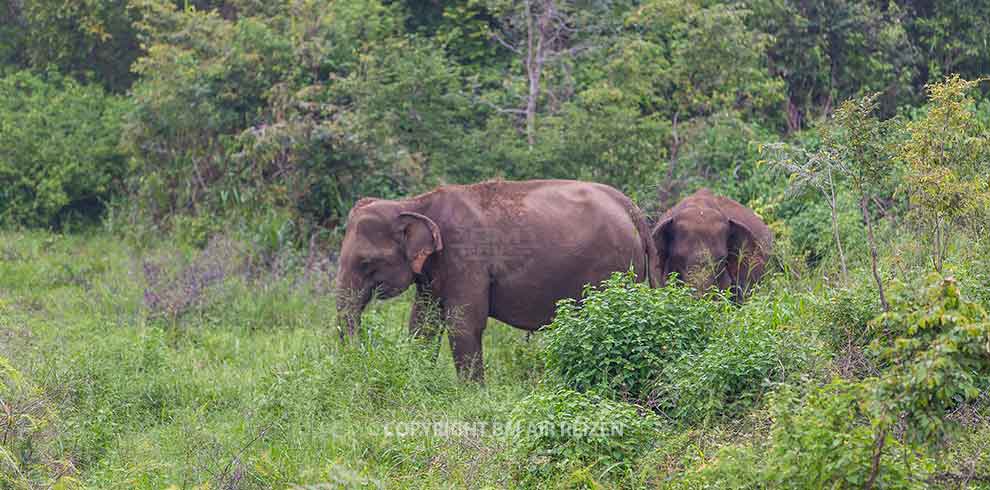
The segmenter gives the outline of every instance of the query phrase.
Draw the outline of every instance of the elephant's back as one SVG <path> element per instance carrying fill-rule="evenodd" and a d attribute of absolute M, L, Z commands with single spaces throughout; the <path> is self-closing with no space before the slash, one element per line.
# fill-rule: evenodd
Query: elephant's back
<path fill-rule="evenodd" d="M 507 262 L 519 269 L 539 265 L 555 267 L 562 270 L 595 264 L 608 268 L 618 265 L 619 269 L 626 270 L 633 263 L 638 273 L 648 265 L 650 240 L 642 215 L 629 198 L 614 188 L 601 184 L 567 180 L 496 181 L 462 186 L 448 186 L 432 196 L 434 211 L 429 214 L 436 219 L 452 248 L 476 250 L 494 250 L 496 255 L 513 257 Z M 505 264 L 500 262 L 496 267 L 502 269 Z"/>
<path fill-rule="evenodd" d="M 630 206 L 636 207 L 623 193 L 607 185 L 573 180 L 545 180 L 510 181 L 496 180 L 461 186 L 448 186 L 448 193 L 457 196 L 458 206 L 474 209 L 477 220 L 487 220 L 489 225 L 496 225 L 496 222 L 508 221 L 518 226 L 531 226 L 537 224 L 546 226 L 567 228 L 576 221 L 594 225 L 610 224 L 628 229 L 633 220 L 630 214 Z"/>

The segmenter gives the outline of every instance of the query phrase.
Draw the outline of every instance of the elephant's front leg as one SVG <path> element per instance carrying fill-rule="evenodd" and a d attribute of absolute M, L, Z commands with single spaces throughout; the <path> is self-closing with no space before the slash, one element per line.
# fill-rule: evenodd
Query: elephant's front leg
<path fill-rule="evenodd" d="M 428 286 L 417 283 L 415 298 L 411 309 L 408 328 L 411 337 L 420 341 L 432 350 L 433 359 L 435 360 L 439 353 L 439 340 L 437 336 L 442 327 L 441 308 L 439 300 L 433 295 Z"/>
<path fill-rule="evenodd" d="M 417 283 L 415 298 L 411 309 L 408 327 L 410 336 L 428 342 L 434 339 L 439 330 L 442 319 L 440 317 L 440 302 L 432 293 L 427 285 Z"/>
<path fill-rule="evenodd" d="M 489 307 L 488 284 L 482 287 L 474 288 L 466 288 L 474 294 L 459 294 L 453 298 L 444 298 L 444 310 L 448 326 L 448 336 L 456 368 L 460 377 L 464 379 L 483 382 L 484 372 L 482 350 L 482 337 L 489 314 Z"/>

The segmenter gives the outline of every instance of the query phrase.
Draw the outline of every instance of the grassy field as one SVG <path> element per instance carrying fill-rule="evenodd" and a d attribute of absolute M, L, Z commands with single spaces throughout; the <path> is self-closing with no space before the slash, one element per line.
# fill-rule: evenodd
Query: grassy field
<path fill-rule="evenodd" d="M 450 437 L 415 433 L 409 421 L 487 422 L 504 418 L 513 403 L 535 389 L 541 369 L 536 342 L 527 341 L 522 332 L 503 325 L 492 325 L 484 339 L 489 381 L 485 387 L 458 384 L 446 345 L 434 363 L 428 351 L 406 342 L 405 327 L 410 297 L 372 305 L 364 318 L 370 334 L 362 343 L 340 346 L 334 327 L 334 301 L 297 275 L 253 277 L 235 273 L 207 288 L 180 320 L 150 315 L 145 305 L 147 259 L 114 238 L 51 235 L 43 233 L 5 233 L 1 237 L 3 259 L 0 263 L 0 351 L 37 390 L 37 402 L 52 412 L 50 425 L 21 436 L 47 448 L 44 458 L 54 474 L 67 464 L 66 473 L 91 488 L 147 488 L 208 486 L 212 488 L 281 488 L 299 484 L 318 484 L 423 488 L 509 485 L 504 441 L 468 433 Z M 171 267 L 188 267 L 189 255 L 149 250 L 142 255 L 167 257 Z M 189 288 L 189 284 L 172 284 L 175 289 Z"/>
<path fill-rule="evenodd" d="M 507 488 L 532 486 L 509 439 L 495 430 L 527 395 L 540 390 L 544 367 L 540 338 L 492 321 L 485 335 L 486 385 L 459 384 L 445 342 L 436 361 L 429 350 L 406 339 L 409 292 L 397 300 L 373 303 L 363 320 L 367 333 L 360 343 L 339 344 L 334 327 L 334 305 L 321 272 L 306 275 L 306 257 L 285 256 L 269 264 L 249 264 L 234 245 L 219 243 L 202 253 L 166 245 L 140 250 L 108 235 L 62 235 L 39 232 L 0 233 L 0 362 L 7 385 L 0 431 L 8 455 L 16 453 L 21 465 L 7 467 L 9 481 L 0 488 L 44 488 L 58 478 L 58 488 L 409 488 Z M 590 467 L 550 479 L 553 487 L 590 488 L 606 482 L 631 488 L 677 486 L 678 474 L 706 464 L 727 444 L 747 445 L 766 436 L 771 424 L 759 390 L 742 415 L 689 423 L 667 421 L 653 435 L 652 449 L 630 469 Z M 818 284 L 788 280 L 779 273 L 753 303 L 769 314 L 771 380 L 825 379 L 855 367 L 855 359 L 833 349 L 829 331 L 822 329 Z M 953 468 L 986 463 L 990 434 L 980 407 L 972 409 L 974 429 L 946 450 L 937 464 Z"/>

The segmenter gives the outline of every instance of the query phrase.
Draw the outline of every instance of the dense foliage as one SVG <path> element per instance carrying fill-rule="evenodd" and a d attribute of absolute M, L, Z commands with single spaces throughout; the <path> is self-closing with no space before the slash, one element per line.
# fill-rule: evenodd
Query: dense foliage
<path fill-rule="evenodd" d="M 698 351 L 703 347 L 714 326 L 716 306 L 709 301 L 696 301 L 688 288 L 672 282 L 670 286 L 655 289 L 644 283 L 638 282 L 632 272 L 614 274 L 599 287 L 587 286 L 581 302 L 568 299 L 560 301 L 554 321 L 548 326 L 546 345 L 547 370 L 565 385 L 580 391 L 593 390 L 625 394 L 638 399 L 646 399 L 652 387 L 652 378 L 666 365 L 684 353 Z"/>
<path fill-rule="evenodd" d="M 959 421 L 950 416 L 951 411 L 980 397 L 990 365 L 990 321 L 984 308 L 963 298 L 954 280 L 932 276 L 919 294 L 906 291 L 903 287 L 895 288 L 890 310 L 875 321 L 886 333 L 874 340 L 873 347 L 890 367 L 856 382 L 839 378 L 802 394 L 789 385 L 781 385 L 774 395 L 769 408 L 773 424 L 768 439 L 751 446 L 728 447 L 721 450 L 714 465 L 698 470 L 686 481 L 735 488 L 769 485 L 781 488 L 815 488 L 825 486 L 837 488 L 927 488 L 936 483 L 932 455 L 946 440 L 946 432 L 959 429 Z"/>
<path fill-rule="evenodd" d="M 643 413 L 634 406 L 594 395 L 584 394 L 564 388 L 536 392 L 523 399 L 514 410 L 511 419 L 511 434 L 513 446 L 520 461 L 520 474 L 537 482 L 552 475 L 590 466 L 601 470 L 622 472 L 628 470 L 638 457 L 650 448 L 653 434 L 659 428 L 659 420 L 651 413 Z"/>
<path fill-rule="evenodd" d="M 849 98 L 878 92 L 879 114 L 886 117 L 924 100 L 925 85 L 954 72 L 969 80 L 989 72 L 987 2 L 889 2 L 764 0 L 739 2 L 665 0 L 536 4 L 493 1 L 462 1 L 433 5 L 365 0 L 265 3 L 248 0 L 89 0 L 60 9 L 43 2 L 0 2 L 0 70 L 57 73 L 125 95 L 131 106 L 112 142 L 133 164 L 110 190 L 141 205 L 119 204 L 126 224 L 138 234 L 174 228 L 202 246 L 205 236 L 234 226 L 250 235 L 278 227 L 290 242 L 303 243 L 314 230 L 336 228 L 356 198 L 369 194 L 395 198 L 445 182 L 471 182 L 486 178 L 568 177 L 602 181 L 623 189 L 650 210 L 668 204 L 700 184 L 725 189 L 745 202 L 779 188 L 779 183 L 751 165 L 754 143 L 806 130 Z M 51 224 L 18 204 L 13 219 L 28 225 Z M 56 112 L 58 102 L 32 98 L 31 112 Z M 72 125 L 92 125 L 89 115 L 68 113 Z M 106 194 L 96 182 L 90 194 Z"/>
<path fill-rule="evenodd" d="M 771 383 L 778 382 L 807 368 L 809 357 L 813 357 L 812 347 L 802 343 L 794 335 L 789 325 L 794 319 L 793 298 L 760 298 L 739 309 L 729 310 L 720 315 L 703 349 L 696 352 L 686 352 L 662 367 L 652 395 L 653 403 L 667 416 L 683 421 L 691 422 L 741 414 L 758 404 Z"/>
<path fill-rule="evenodd" d="M 86 86 L 53 72 L 40 77 L 23 71 L 0 78 L 0 223 L 41 226 L 64 225 L 72 218 L 91 220 L 99 215 L 127 173 L 125 157 L 117 145 L 126 103 L 95 86 Z"/>

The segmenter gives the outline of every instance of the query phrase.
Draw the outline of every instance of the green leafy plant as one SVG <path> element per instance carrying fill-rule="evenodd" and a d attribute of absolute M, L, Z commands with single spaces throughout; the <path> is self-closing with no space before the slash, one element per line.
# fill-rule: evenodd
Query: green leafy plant
<path fill-rule="evenodd" d="M 990 155 L 990 140 L 987 136 L 987 125 L 979 120 L 973 108 L 975 102 L 970 95 L 983 79 L 969 81 L 954 75 L 941 82 L 928 85 L 929 105 L 926 114 L 908 125 L 909 139 L 899 147 L 899 156 L 909 167 L 904 183 L 914 207 L 913 215 L 917 222 L 930 230 L 933 266 L 941 273 L 953 230 L 963 218 L 968 216 L 986 223 L 987 211 L 990 207 L 990 181 L 987 177 L 986 162 Z"/>
<path fill-rule="evenodd" d="M 715 462 L 685 476 L 685 486 L 706 484 L 734 488 L 765 486 L 780 488 L 923 488 L 940 479 L 928 454 L 954 433 L 959 424 L 950 417 L 950 409 L 980 396 L 980 382 L 990 375 L 990 316 L 981 306 L 963 298 L 954 279 L 932 275 L 920 293 L 894 283 L 890 310 L 872 321 L 876 328 L 882 328 L 886 335 L 875 337 L 871 348 L 886 367 L 876 375 L 859 381 L 835 380 L 823 386 L 810 388 L 804 392 L 783 384 L 771 398 L 770 411 L 773 423 L 767 443 L 755 447 L 731 446 L 720 452 Z"/>
<path fill-rule="evenodd" d="M 540 478 L 587 466 L 593 466 L 608 471 L 628 469 L 642 453 L 649 448 L 659 427 L 659 420 L 651 413 L 633 405 L 563 388 L 547 391 L 539 391 L 524 398 L 511 413 L 511 426 L 513 431 L 512 448 L 521 456 L 522 468 L 527 474 L 527 478 Z"/>
<path fill-rule="evenodd" d="M 741 308 L 724 313 L 701 352 L 688 352 L 664 368 L 651 400 L 664 414 L 686 422 L 692 422 L 719 416 L 740 415 L 757 403 L 771 382 L 781 381 L 786 372 L 797 367 L 793 361 L 800 360 L 784 345 L 789 337 L 784 325 L 794 316 L 768 297 L 753 298 Z"/>
<path fill-rule="evenodd" d="M 833 381 L 802 396 L 792 389 L 783 388 L 775 394 L 771 407 L 771 415 L 774 421 L 770 437 L 770 447 L 766 456 L 767 464 L 762 468 L 764 480 L 782 488 L 868 488 L 871 484 L 881 488 L 920 488 L 924 485 L 916 480 L 924 477 L 929 468 L 930 461 L 918 458 L 910 448 L 888 435 L 884 435 L 890 457 L 877 475 L 871 471 L 877 444 L 875 430 L 868 413 L 868 385 L 840 380 Z"/>
<path fill-rule="evenodd" d="M 98 86 L 87 86 L 53 72 L 40 76 L 25 72 L 18 72 L 0 79 L 0 223 L 34 226 L 58 226 L 73 218 L 96 219 L 127 171 L 123 154 L 116 147 L 125 103 L 119 98 L 108 95 Z"/>
<path fill-rule="evenodd" d="M 897 120 L 880 121 L 876 115 L 880 93 L 844 101 L 822 129 L 822 145 L 814 154 L 803 150 L 792 151 L 784 144 L 767 145 L 765 153 L 771 156 L 770 160 L 788 172 L 792 182 L 817 188 L 830 208 L 834 241 L 839 254 L 843 278 L 847 278 L 848 273 L 839 230 L 837 189 L 841 178 L 853 191 L 864 223 L 871 260 L 871 268 L 882 308 L 888 308 L 883 281 L 879 269 L 879 256 L 871 208 L 878 193 L 888 186 L 897 168 L 890 148 L 897 125 Z"/>
<path fill-rule="evenodd" d="M 892 342 L 874 341 L 872 348 L 890 366 L 876 382 L 874 395 L 878 404 L 878 414 L 889 427 L 901 420 L 906 426 L 906 440 L 932 448 L 957 427 L 947 416 L 948 411 L 962 402 L 976 399 L 990 374 L 990 316 L 983 307 L 963 297 L 955 280 L 932 275 L 920 294 L 898 286 L 892 302 L 892 309 L 874 322 L 897 338 Z"/>
<path fill-rule="evenodd" d="M 702 349 L 715 321 L 718 306 L 712 301 L 694 299 L 693 291 L 673 281 L 665 287 L 655 289 L 644 283 L 638 282 L 632 272 L 614 274 L 598 287 L 587 286 L 580 301 L 565 299 L 558 304 L 556 316 L 548 328 L 545 351 L 547 371 L 564 385 L 580 391 L 594 390 L 622 394 L 642 399 L 648 396 L 653 381 L 664 366 L 684 353 Z"/>
<path fill-rule="evenodd" d="M 879 367 L 879 360 L 868 348 L 872 341 L 885 333 L 870 324 L 879 310 L 878 299 L 869 284 L 862 283 L 857 285 L 828 290 L 812 298 L 810 321 L 813 326 L 826 344 L 834 368 L 845 378 L 861 378 L 877 374 Z"/>
<path fill-rule="evenodd" d="M 887 460 L 882 472 L 871 480 L 871 465 L 875 449 L 874 432 L 865 403 L 867 392 L 863 384 L 836 379 L 827 384 L 804 392 L 789 385 L 781 385 L 770 397 L 769 415 L 772 422 L 767 439 L 751 445 L 733 444 L 720 449 L 710 461 L 686 473 L 672 484 L 673 488 L 709 488 L 744 489 L 757 488 L 804 489 L 812 488 L 861 489 L 872 485 L 887 489 L 926 489 L 925 479 L 932 471 L 931 461 L 889 436 L 887 451 L 895 456 Z"/>

